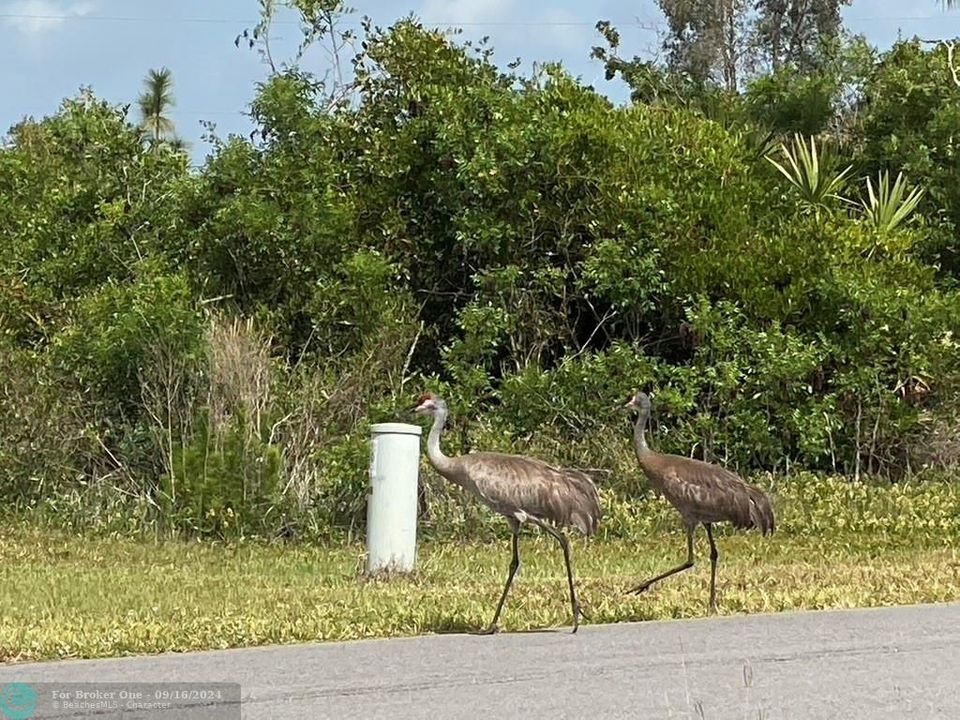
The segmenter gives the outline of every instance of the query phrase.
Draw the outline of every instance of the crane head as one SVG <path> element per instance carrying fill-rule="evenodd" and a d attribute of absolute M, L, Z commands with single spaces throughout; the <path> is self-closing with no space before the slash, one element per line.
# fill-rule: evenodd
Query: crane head
<path fill-rule="evenodd" d="M 444 401 L 432 393 L 427 392 L 421 395 L 416 406 L 413 411 L 418 414 L 431 414 L 440 408 Z"/>
<path fill-rule="evenodd" d="M 634 390 L 630 395 L 623 407 L 629 409 L 633 410 L 633 409 L 650 411 L 650 397 L 652 397 L 652 392 L 649 396 L 642 391 Z"/>

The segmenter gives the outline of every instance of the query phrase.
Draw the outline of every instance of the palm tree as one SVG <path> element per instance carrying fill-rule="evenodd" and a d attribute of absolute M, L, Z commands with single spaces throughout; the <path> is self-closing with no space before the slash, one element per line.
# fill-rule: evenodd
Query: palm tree
<path fill-rule="evenodd" d="M 172 91 L 173 80 L 171 71 L 166 67 L 159 70 L 151 69 L 144 81 L 144 90 L 137 99 L 141 115 L 140 126 L 145 136 L 152 146 L 156 146 L 165 141 L 176 139 L 174 122 L 166 115 L 175 104 L 175 100 Z"/>

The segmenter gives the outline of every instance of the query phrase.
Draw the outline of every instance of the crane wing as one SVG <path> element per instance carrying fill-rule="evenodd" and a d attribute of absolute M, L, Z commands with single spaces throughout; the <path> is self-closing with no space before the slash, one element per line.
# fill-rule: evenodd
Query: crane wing
<path fill-rule="evenodd" d="M 524 456 L 496 453 L 471 453 L 460 458 L 476 492 L 485 503 L 497 512 L 523 520 L 527 515 L 563 526 L 573 525 L 587 535 L 595 534 L 601 517 L 599 494 L 591 478 L 581 471 L 553 466 L 540 460 Z"/>
<path fill-rule="evenodd" d="M 736 528 L 758 528 L 765 534 L 774 530 L 775 526 L 774 512 L 769 498 L 762 490 L 746 483 L 736 474 L 722 467 L 689 458 L 675 456 L 664 470 L 664 493 L 682 514 L 702 522 L 731 522 Z"/>

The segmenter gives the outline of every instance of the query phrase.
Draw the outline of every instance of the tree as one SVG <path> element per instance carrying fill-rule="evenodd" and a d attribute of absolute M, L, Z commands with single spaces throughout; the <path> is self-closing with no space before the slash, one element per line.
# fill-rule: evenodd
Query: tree
<path fill-rule="evenodd" d="M 670 28 L 663 47 L 668 53 L 668 64 L 672 70 L 685 74 L 698 83 L 714 82 L 731 91 L 736 91 L 741 73 L 741 67 L 746 55 L 746 26 L 749 7 L 746 0 L 657 0 Z"/>
<path fill-rule="evenodd" d="M 864 84 L 862 108 L 858 116 L 857 134 L 861 139 L 860 167 L 872 176 L 887 169 L 895 174 L 900 171 L 927 190 L 920 210 L 933 220 L 926 233 L 923 252 L 945 272 L 960 278 L 955 228 L 960 224 L 960 192 L 956 180 L 960 167 L 960 157 L 955 129 L 960 121 L 960 98 L 955 77 L 956 70 L 951 46 L 947 43 L 927 49 L 920 40 L 897 42 L 883 55 Z"/>
<path fill-rule="evenodd" d="M 242 44 L 251 49 L 256 47 L 263 60 L 269 67 L 271 76 L 279 76 L 288 70 L 300 70 L 300 65 L 308 49 L 318 47 L 327 57 L 326 67 L 318 85 L 325 91 L 328 110 L 348 101 L 354 88 L 345 75 L 346 67 L 344 52 L 354 44 L 355 32 L 351 29 L 341 30 L 341 20 L 355 11 L 341 0 L 260 0 L 260 21 L 251 29 L 246 29 L 235 37 L 235 45 L 239 48 Z M 270 43 L 271 31 L 279 10 L 294 11 L 299 17 L 299 23 L 302 39 L 294 56 L 289 61 L 280 62 L 274 57 Z"/>
<path fill-rule="evenodd" d="M 732 92 L 739 90 L 745 78 L 762 65 L 776 69 L 789 65 L 804 73 L 816 72 L 826 48 L 833 47 L 840 38 L 842 27 L 840 9 L 852 0 L 693 0 L 657 0 L 667 20 L 668 30 L 664 46 L 668 55 L 667 66 L 701 84 L 714 83 Z"/>
<path fill-rule="evenodd" d="M 755 49 L 759 60 L 768 63 L 775 71 L 786 65 L 791 65 L 802 71 L 812 71 L 818 67 L 823 48 L 834 44 L 840 37 L 842 26 L 840 11 L 841 6 L 849 5 L 852 0 L 757 0 L 755 7 L 758 14 L 755 23 Z"/>
<path fill-rule="evenodd" d="M 141 115 L 140 126 L 148 142 L 153 146 L 158 146 L 163 142 L 176 149 L 183 149 L 187 143 L 176 136 L 174 123 L 167 114 L 176 105 L 172 90 L 173 80 L 171 71 L 166 67 L 159 70 L 151 69 L 144 81 L 144 90 L 137 99 Z"/>

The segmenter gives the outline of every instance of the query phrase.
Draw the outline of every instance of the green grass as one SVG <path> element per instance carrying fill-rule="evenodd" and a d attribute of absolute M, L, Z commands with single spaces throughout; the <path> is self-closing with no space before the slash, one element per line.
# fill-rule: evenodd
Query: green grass
<path fill-rule="evenodd" d="M 490 620 L 509 562 L 509 542 L 462 544 L 430 542 L 421 545 L 417 576 L 383 581 L 363 581 L 363 546 L 327 548 L 254 544 L 220 545 L 78 536 L 17 523 L 0 531 L 0 661 L 18 661 L 75 657 L 95 657 L 480 629 Z M 939 507 L 949 534 L 938 523 L 912 531 L 875 525 L 855 501 L 833 509 L 846 527 L 823 535 L 811 515 L 812 534 L 787 529 L 765 539 L 754 533 L 723 533 L 718 541 L 721 555 L 718 589 L 721 614 L 902 604 L 960 600 L 960 555 L 957 551 L 955 488 L 950 488 L 951 503 L 889 500 L 895 506 Z M 698 566 L 637 597 L 622 592 L 633 582 L 678 563 L 685 549 L 679 532 L 647 532 L 631 540 L 586 540 L 574 535 L 573 554 L 581 600 L 596 623 L 705 616 L 710 568 L 703 533 L 698 534 Z M 523 563 L 500 625 L 506 631 L 569 625 L 570 616 L 562 556 L 555 544 L 526 531 L 520 544 Z"/>

